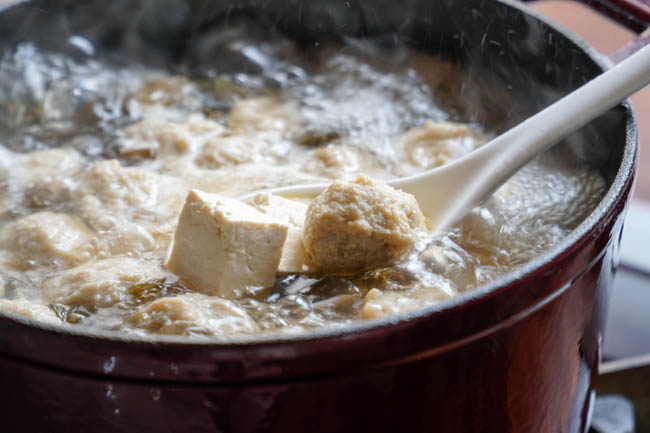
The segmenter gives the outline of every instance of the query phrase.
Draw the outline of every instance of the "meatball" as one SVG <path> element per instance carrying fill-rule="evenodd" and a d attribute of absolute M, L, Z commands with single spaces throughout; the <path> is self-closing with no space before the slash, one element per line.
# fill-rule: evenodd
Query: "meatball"
<path fill-rule="evenodd" d="M 73 265 L 83 263 L 91 259 L 95 250 L 92 231 L 77 217 L 66 214 L 45 211 L 31 214 L 6 225 L 0 231 L 0 262 L 19 270 L 25 270 L 34 269 L 40 266 L 50 266 Z"/>
<path fill-rule="evenodd" d="M 384 183 L 360 175 L 350 181 L 336 181 L 330 187 L 311 202 L 307 210 L 303 242 L 309 258 L 320 270 L 329 273 L 349 273 L 388 266 L 400 260 L 414 245 L 424 227 L 424 217 L 413 196 L 392 188 Z"/>
<path fill-rule="evenodd" d="M 231 110 L 227 121 L 227 125 L 231 130 L 238 131 L 276 131 L 283 132 L 289 128 L 291 124 L 291 119 L 295 117 L 295 112 L 296 108 L 294 104 L 284 102 L 274 98 L 268 97 L 261 97 L 257 98 L 249 98 L 238 101 Z"/>
<path fill-rule="evenodd" d="M 457 159 L 470 152 L 480 145 L 480 138 L 474 135 L 466 125 L 448 122 L 435 122 L 428 120 L 420 127 L 411 129 L 402 135 L 401 141 L 410 162 L 419 167 L 430 168 L 442 165 L 452 160 Z"/>
<path fill-rule="evenodd" d="M 396 291 L 384 291 L 374 288 L 369 291 L 364 298 L 360 314 L 361 318 L 365 320 L 381 318 L 394 315 L 406 313 L 434 305 L 444 300 L 451 298 L 453 295 L 444 290 L 433 287 L 417 287 L 417 288 L 402 292 Z"/>
<path fill-rule="evenodd" d="M 51 309 L 44 305 L 39 304 L 23 299 L 10 300 L 6 299 L 0 299 L 0 310 L 19 315 L 42 322 L 54 324 L 61 324 L 61 321 Z"/>
<path fill-rule="evenodd" d="M 126 321 L 136 328 L 144 329 L 151 333 L 174 335 L 193 335 L 220 336 L 255 332 L 259 329 L 256 324 L 244 310 L 227 300 L 195 293 L 190 293 L 174 297 L 163 297 L 152 302 L 138 312 L 129 317 Z"/>
<path fill-rule="evenodd" d="M 88 263 L 69 269 L 52 278 L 45 281 L 43 285 L 43 293 L 46 300 L 50 302 L 71 305 L 80 305 L 92 309 L 103 307 L 109 307 L 119 302 L 125 298 L 127 289 L 133 285 L 149 280 L 164 278 L 165 274 L 157 264 L 144 262 L 130 258 L 116 257 Z"/>

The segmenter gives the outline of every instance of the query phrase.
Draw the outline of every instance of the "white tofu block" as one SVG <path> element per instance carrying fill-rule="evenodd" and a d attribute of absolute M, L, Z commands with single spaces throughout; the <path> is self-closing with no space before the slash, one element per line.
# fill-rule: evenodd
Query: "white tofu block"
<path fill-rule="evenodd" d="M 289 227 L 286 240 L 283 248 L 281 260 L 278 269 L 278 273 L 308 273 L 313 270 L 309 264 L 306 252 L 303 243 L 303 232 L 307 205 L 298 201 L 284 198 L 280 196 L 268 193 L 259 193 L 252 198 L 250 204 L 258 210 L 272 217 L 285 224 Z"/>
<path fill-rule="evenodd" d="M 174 236 L 172 247 L 165 265 L 168 270 L 181 277 L 194 289 L 209 294 L 232 298 L 237 296 L 248 287 L 270 287 L 274 282 L 288 230 L 288 226 L 244 203 L 238 200 L 215 194 L 210 194 L 197 190 L 191 190 L 186 199 Z"/>

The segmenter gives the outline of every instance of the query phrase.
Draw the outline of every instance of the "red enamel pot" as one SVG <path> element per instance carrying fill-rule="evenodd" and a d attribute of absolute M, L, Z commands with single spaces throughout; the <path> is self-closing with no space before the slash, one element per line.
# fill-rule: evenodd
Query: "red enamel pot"
<path fill-rule="evenodd" d="M 593 393 L 592 380 L 598 369 L 605 313 L 627 203 L 633 183 L 637 148 L 637 130 L 630 103 L 623 103 L 576 133 L 563 144 L 602 174 L 610 187 L 596 210 L 557 246 L 510 274 L 476 290 L 412 314 L 358 324 L 343 331 L 321 331 L 299 336 L 222 343 L 188 342 L 175 338 L 146 339 L 48 326 L 0 312 L 0 432 L 284 432 L 473 432 L 490 433 L 585 432 Z M 471 102 L 470 117 L 498 131 L 504 129 L 575 88 L 610 65 L 609 61 L 576 37 L 512 1 L 463 0 L 353 1 L 184 1 L 136 2 L 121 0 L 111 1 L 25 1 L 0 11 L 0 49 L 28 39 L 49 49 L 61 49 L 71 35 L 84 35 L 108 57 L 175 60 L 192 55 L 214 26 L 241 14 L 273 24 L 281 32 L 305 43 L 320 38 L 352 36 L 380 37 L 387 35 L 431 52 L 441 52 L 469 68 L 478 85 Z M 499 83 L 496 94 L 487 83 Z"/>

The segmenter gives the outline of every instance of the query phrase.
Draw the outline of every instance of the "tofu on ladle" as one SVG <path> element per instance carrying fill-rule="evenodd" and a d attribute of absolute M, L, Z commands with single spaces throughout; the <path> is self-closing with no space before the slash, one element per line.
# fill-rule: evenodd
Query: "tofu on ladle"
<path fill-rule="evenodd" d="M 220 195 L 207 193 L 197 190 L 191 190 L 186 199 L 174 236 L 172 247 L 165 265 L 168 270 L 183 278 L 194 290 L 231 299 L 248 286 L 269 287 L 273 285 L 288 230 L 288 226 L 244 203 L 238 200 Z"/>
<path fill-rule="evenodd" d="M 359 176 L 352 180 L 335 182 L 308 206 L 300 202 L 266 193 L 258 194 L 248 204 L 229 197 L 191 190 L 181 213 L 166 266 L 168 270 L 178 275 L 194 290 L 227 298 L 236 297 L 249 287 L 272 287 L 278 273 L 307 273 L 322 272 L 343 274 L 390 266 L 404 257 L 413 247 L 424 226 L 424 218 L 413 196 L 394 189 L 385 184 L 363 176 Z"/>

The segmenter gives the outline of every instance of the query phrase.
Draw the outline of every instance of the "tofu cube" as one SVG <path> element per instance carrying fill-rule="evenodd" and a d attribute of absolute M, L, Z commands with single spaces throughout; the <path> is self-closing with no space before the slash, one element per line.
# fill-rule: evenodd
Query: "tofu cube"
<path fill-rule="evenodd" d="M 288 225 L 288 231 L 286 240 L 283 248 L 281 260 L 278 269 L 278 273 L 308 273 L 314 269 L 311 269 L 303 243 L 304 222 L 307 209 L 307 205 L 298 201 L 284 198 L 280 196 L 268 193 L 259 193 L 251 199 L 250 204 L 258 210 L 274 218 L 283 223 Z"/>
<path fill-rule="evenodd" d="M 238 200 L 216 194 L 210 194 L 197 190 L 190 190 L 178 222 L 169 256 L 165 264 L 168 270 L 179 276 L 194 289 L 208 294 L 232 298 L 237 297 L 246 287 L 271 287 L 274 282 L 288 230 L 288 226 L 244 203 Z"/>

